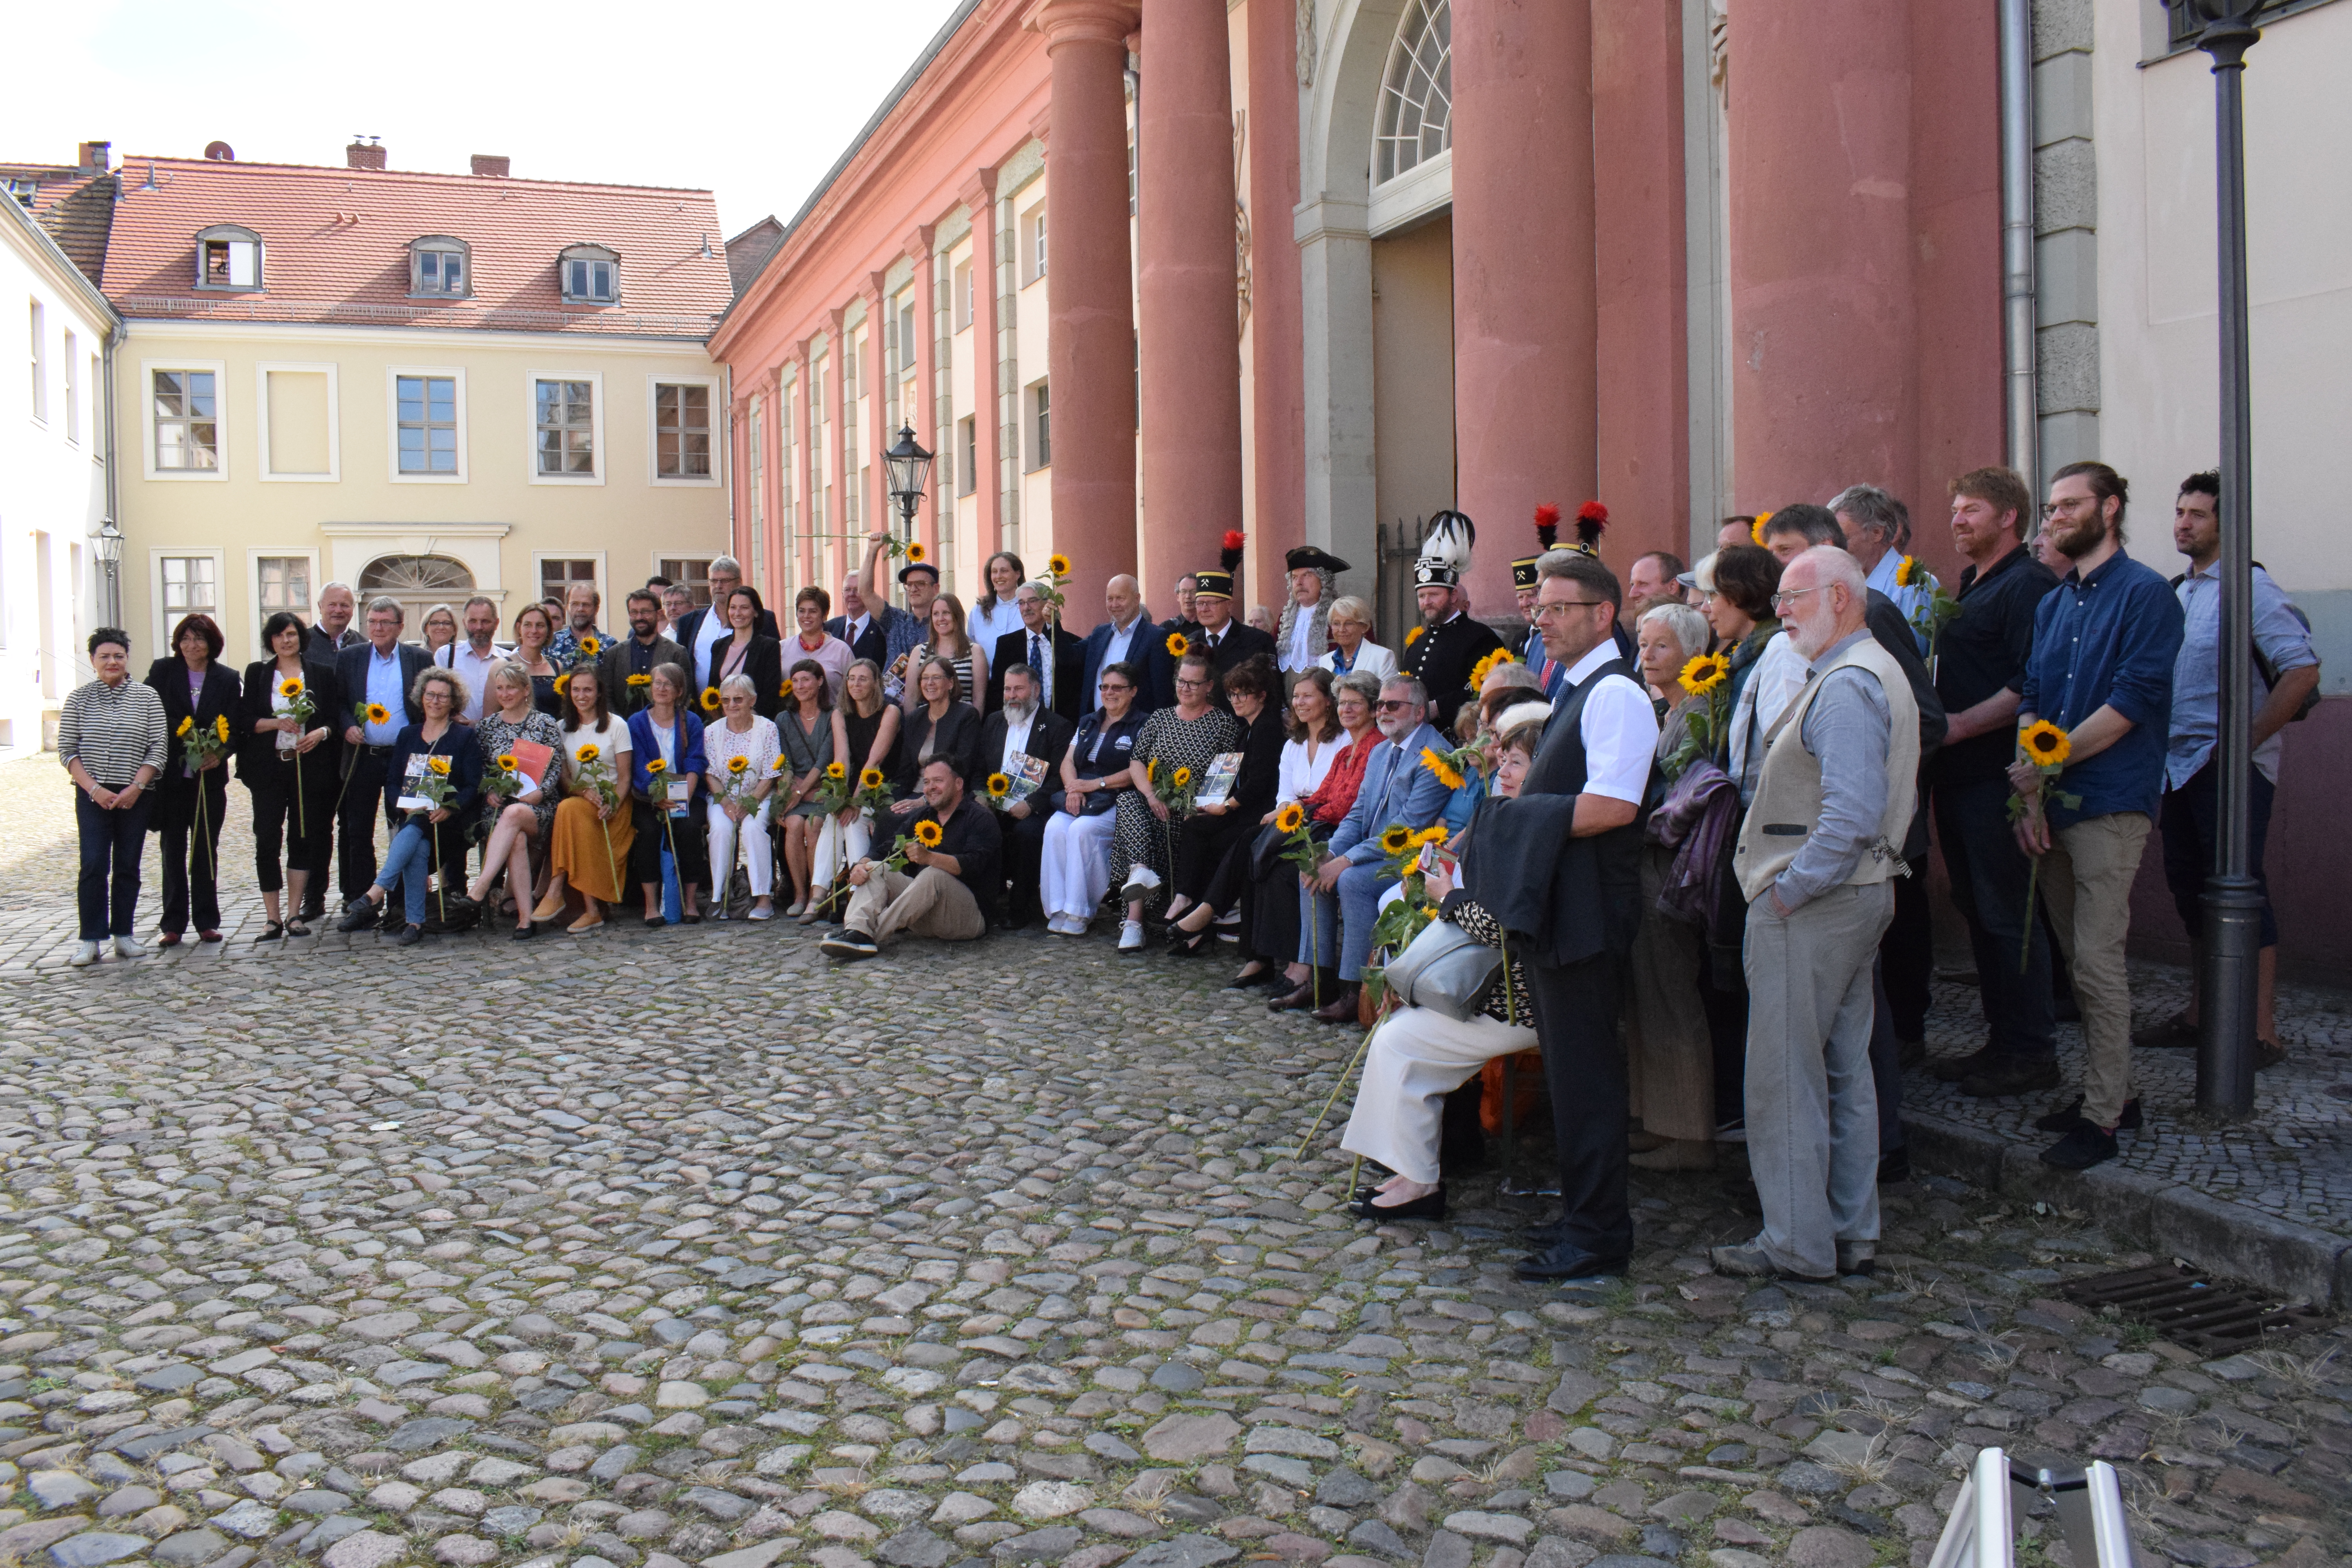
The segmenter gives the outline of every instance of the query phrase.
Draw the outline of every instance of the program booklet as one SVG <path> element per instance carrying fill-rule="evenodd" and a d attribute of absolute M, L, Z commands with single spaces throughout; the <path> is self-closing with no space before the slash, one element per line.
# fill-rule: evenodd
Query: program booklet
<path fill-rule="evenodd" d="M 1244 754 L 1241 751 L 1217 754 L 1207 766 L 1194 798 L 1195 808 L 1224 805 L 1231 800 Z"/>
<path fill-rule="evenodd" d="M 1048 767 L 1045 759 L 1016 752 L 1005 753 L 1004 771 L 1010 785 L 1005 800 L 1007 805 L 1025 801 L 1044 787 Z"/>

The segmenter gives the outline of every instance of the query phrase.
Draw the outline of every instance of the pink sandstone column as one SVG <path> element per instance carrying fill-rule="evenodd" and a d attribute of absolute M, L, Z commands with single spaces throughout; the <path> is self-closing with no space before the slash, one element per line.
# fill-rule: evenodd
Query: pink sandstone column
<path fill-rule="evenodd" d="M 912 261 L 914 302 L 917 320 L 916 339 L 912 354 L 915 372 L 910 406 L 902 405 L 920 447 L 935 454 L 931 476 L 916 515 L 916 534 L 935 566 L 940 559 L 937 505 L 940 443 L 936 428 L 934 384 L 936 367 L 933 269 L 933 226 L 923 224 L 908 236 L 904 250 Z"/>
<path fill-rule="evenodd" d="M 808 416 L 812 381 L 811 342 L 804 340 L 793 349 L 797 387 L 791 406 L 793 452 L 796 453 L 797 468 L 794 475 L 796 552 L 789 572 L 782 576 L 780 586 L 814 580 L 815 562 L 812 523 L 816 465 Z"/>
<path fill-rule="evenodd" d="M 761 443 L 761 464 L 762 494 L 760 510 L 762 517 L 764 537 L 761 547 L 770 578 L 781 581 L 789 575 L 790 564 L 782 550 L 785 532 L 782 501 L 784 484 L 782 437 L 785 432 L 784 366 L 781 362 L 761 373 L 759 383 L 762 410 L 759 437 Z M 764 599 L 773 597 L 766 584 L 760 585 Z"/>
<path fill-rule="evenodd" d="M 1475 614 L 1495 616 L 1513 606 L 1508 562 L 1532 541 L 1532 513 L 1538 504 L 1556 501 L 1569 517 L 1597 488 L 1595 232 L 1591 0 L 1458 0 L 1453 8 L 1452 57 L 1456 503 L 1481 529 L 1470 583 Z"/>
<path fill-rule="evenodd" d="M 1125 0 L 1046 0 L 1029 23 L 1045 36 L 1052 69 L 1047 178 L 1050 247 L 1046 275 L 1052 437 L 1051 493 L 1054 540 L 1074 566 L 1065 617 L 1075 630 L 1102 619 L 1103 586 L 1111 575 L 1133 573 L 1137 566 L 1133 289 L 1128 209 L 1124 81 L 1127 36 L 1136 26 L 1136 7 Z"/>
<path fill-rule="evenodd" d="M 986 589 L 985 560 L 1002 548 L 1002 483 L 999 469 L 999 435 L 995 209 L 996 166 L 980 167 L 961 194 L 971 217 L 971 262 L 972 273 L 971 340 L 973 357 L 974 473 L 971 476 L 976 505 L 976 575 L 965 593 L 966 604 Z"/>
<path fill-rule="evenodd" d="M 1150 0 L 1145 9 L 1139 132 L 1139 323 L 1141 334 L 1144 558 L 1147 603 L 1160 604 L 1177 575 L 1216 563 L 1222 533 L 1241 527 L 1243 510 L 1234 161 L 1227 8 L 1223 0 Z M 1265 598 L 1269 585 L 1236 584 L 1236 615 L 1251 595 Z"/>
<path fill-rule="evenodd" d="M 896 441 L 897 426 L 889 418 L 887 342 L 885 320 L 884 270 L 870 270 L 864 296 L 867 307 L 866 359 L 863 374 L 868 391 L 868 426 L 866 436 L 867 475 L 865 534 L 886 526 L 895 532 L 902 527 L 896 500 L 890 496 L 889 475 L 884 455 Z M 861 542 L 852 549 L 850 566 L 863 563 L 865 547 Z"/>
<path fill-rule="evenodd" d="M 1729 52 L 1730 300 L 1732 319 L 1735 485 L 1743 510 L 1759 511 L 1797 500 L 1822 502 L 1851 482 L 1904 487 L 1916 471 L 1917 384 L 1911 205 L 1911 6 L 1881 0 L 1816 0 L 1802 5 L 1745 7 L 1732 27 Z"/>
<path fill-rule="evenodd" d="M 824 531 L 817 556 L 817 574 L 813 580 L 831 596 L 836 595 L 845 552 L 845 536 L 852 532 L 845 520 L 855 479 L 847 471 L 847 431 L 854 412 L 847 399 L 849 359 L 845 307 L 834 307 L 827 310 L 827 346 L 824 412 L 829 426 L 827 461 L 832 479 Z M 780 627 L 789 636 L 793 623 L 787 607 L 779 610 Z"/>
<path fill-rule="evenodd" d="M 1305 540 L 1305 416 L 1301 257 L 1291 232 L 1300 188 L 1296 29 L 1290 6 L 1257 2 L 1248 9 L 1247 160 L 1252 247 L 1253 512 L 1255 558 L 1265 569 L 1254 586 L 1257 597 L 1278 610 L 1285 585 L 1278 576 L 1284 553 Z M 1363 584 L 1370 585 L 1376 563 L 1352 561 Z"/>
<path fill-rule="evenodd" d="M 731 458 L 739 483 L 735 486 L 729 552 L 745 563 L 748 576 L 749 542 L 754 510 L 750 487 L 751 397 L 748 394 L 734 400 L 730 405 L 731 426 Z"/>

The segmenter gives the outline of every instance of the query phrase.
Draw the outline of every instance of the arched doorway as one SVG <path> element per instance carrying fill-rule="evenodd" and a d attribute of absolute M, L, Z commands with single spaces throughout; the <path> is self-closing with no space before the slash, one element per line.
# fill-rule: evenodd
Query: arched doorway
<path fill-rule="evenodd" d="M 471 572 L 458 560 L 436 554 L 380 556 L 362 570 L 357 585 L 362 620 L 365 602 L 381 595 L 401 602 L 405 615 L 403 639 L 421 643 L 423 616 L 435 605 L 446 604 L 457 608 L 477 586 Z"/>

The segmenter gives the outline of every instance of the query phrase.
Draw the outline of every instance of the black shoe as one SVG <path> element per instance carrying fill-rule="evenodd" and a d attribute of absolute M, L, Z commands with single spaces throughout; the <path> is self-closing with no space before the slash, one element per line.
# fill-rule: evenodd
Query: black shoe
<path fill-rule="evenodd" d="M 1272 965 L 1265 965 L 1252 973 L 1238 973 L 1227 983 L 1226 989 L 1246 990 L 1262 988 L 1285 982 L 1285 977 L 1279 969 Z"/>
<path fill-rule="evenodd" d="M 1958 1082 L 2004 1065 L 2004 1054 L 1988 1046 L 1965 1057 L 1942 1058 L 1931 1062 L 1927 1069 L 1932 1077 L 1941 1081 Z"/>
<path fill-rule="evenodd" d="M 1911 1180 L 1912 1174 L 1907 1147 L 1894 1150 L 1883 1155 L 1878 1163 L 1876 1184 L 1882 1186 L 1905 1183 Z M 1843 1270 L 1847 1272 L 1860 1272 L 1853 1270 Z"/>
<path fill-rule="evenodd" d="M 1166 948 L 1173 955 L 1197 955 L 1213 938 L 1213 931 L 1207 927 L 1197 932 L 1188 931 L 1177 925 L 1171 925 L 1167 929 Z"/>
<path fill-rule="evenodd" d="M 2116 1135 L 2079 1118 L 2056 1145 L 2042 1152 L 2041 1159 L 2046 1163 L 2060 1169 L 2082 1171 L 2116 1157 L 2118 1152 Z"/>
<path fill-rule="evenodd" d="M 336 930 L 344 932 L 355 932 L 374 925 L 380 917 L 380 908 L 372 900 L 362 898 L 347 905 L 336 925 Z"/>
<path fill-rule="evenodd" d="M 1837 1272 L 1842 1277 L 1874 1277 L 1875 1272 L 1874 1241 L 1841 1241 L 1836 1243 Z"/>
<path fill-rule="evenodd" d="M 1317 990 L 1311 980 L 1269 1001 L 1266 1005 L 1270 1012 L 1283 1012 L 1314 1008 L 1318 1005 L 1316 999 Z"/>
<path fill-rule="evenodd" d="M 283 922 L 272 921 L 268 923 L 261 933 L 252 939 L 255 946 L 279 940 L 283 936 L 286 928 Z"/>
<path fill-rule="evenodd" d="M 324 921 L 325 916 L 325 906 L 322 899 L 316 902 L 306 901 L 299 912 L 298 921 L 305 924 Z"/>
<path fill-rule="evenodd" d="M 422 925 L 413 923 L 405 925 L 394 939 L 395 945 L 405 946 L 412 946 L 420 942 L 423 935 Z"/>
<path fill-rule="evenodd" d="M 825 938 L 820 944 L 820 951 L 831 957 L 845 961 L 870 959 L 878 955 L 878 946 L 873 939 L 861 931 L 845 927 L 841 933 Z"/>
<path fill-rule="evenodd" d="M 1603 1258 L 1591 1253 L 1570 1241 L 1560 1240 L 1521 1259 L 1517 1268 L 1517 1277 L 1524 1280 L 1565 1280 L 1601 1277 L 1621 1277 L 1626 1272 L 1630 1259 L 1623 1257 Z"/>
<path fill-rule="evenodd" d="M 2034 1125 L 2041 1131 L 2064 1134 L 2078 1125 L 2089 1125 L 2081 1114 L 2084 1097 L 2078 1095 L 2063 1107 L 2037 1119 Z M 2121 1110 L 2117 1131 L 2137 1131 L 2143 1126 L 2141 1100 L 2136 1097 L 2126 1102 Z"/>
<path fill-rule="evenodd" d="M 516 928 L 511 934 L 509 940 L 518 942 L 532 940 L 538 933 L 538 926 L 528 923 Z"/>
<path fill-rule="evenodd" d="M 2255 1043 L 2255 1066 L 2258 1072 L 2282 1064 L 2287 1060 L 2287 1053 L 2284 1046 L 2278 1042 L 2258 1038 Z"/>
<path fill-rule="evenodd" d="M 1377 1221 L 1413 1219 L 1441 1220 L 1446 1213 L 1446 1194 L 1442 1183 L 1433 1192 L 1402 1204 L 1381 1205 L 1369 1196 L 1361 1196 L 1349 1205 L 1349 1211 L 1359 1217 Z"/>
<path fill-rule="evenodd" d="M 1526 1227 L 1522 1234 L 1525 1240 L 1540 1251 L 1549 1247 L 1566 1238 L 1568 1229 L 1566 1218 L 1563 1216 Z"/>
<path fill-rule="evenodd" d="M 1959 1081 L 1960 1092 L 1974 1098 L 2002 1098 L 2060 1087 L 2063 1080 L 2054 1056 L 2031 1058 L 2009 1057 L 1982 1071 Z"/>
<path fill-rule="evenodd" d="M 1360 1015 L 1360 1001 L 1361 987 L 1359 983 L 1342 983 L 1337 994 L 1312 1014 L 1314 1018 L 1322 1023 L 1353 1026 L 1359 1022 Z"/>
<path fill-rule="evenodd" d="M 1926 1064 L 1927 1058 L 1927 1047 L 1924 1038 L 1898 1041 L 1898 1068 L 1905 1071 L 1916 1070 Z"/>
<path fill-rule="evenodd" d="M 2137 1048 L 2195 1048 L 2200 1042 L 2200 1031 L 2199 1026 L 2189 1022 L 2181 1012 L 2177 1012 L 2158 1022 L 2132 1030 L 2131 1043 Z"/>

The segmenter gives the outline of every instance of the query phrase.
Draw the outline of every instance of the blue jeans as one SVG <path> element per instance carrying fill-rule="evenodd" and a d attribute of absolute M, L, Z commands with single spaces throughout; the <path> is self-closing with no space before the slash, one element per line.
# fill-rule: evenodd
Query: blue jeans
<path fill-rule="evenodd" d="M 135 907 L 141 885 L 141 863 L 152 801 L 148 790 L 140 791 L 135 805 L 126 809 L 103 810 L 78 788 L 75 796 L 80 853 L 80 869 L 78 882 L 79 931 L 81 942 L 101 942 L 109 936 L 126 937 L 132 935 Z"/>
<path fill-rule="evenodd" d="M 427 876 L 433 866 L 433 844 L 431 832 L 421 817 L 404 824 L 394 836 L 374 884 L 389 892 L 396 884 L 401 889 L 405 920 L 408 924 L 423 924 L 427 911 Z"/>
<path fill-rule="evenodd" d="M 2011 789 L 2004 774 L 1988 780 L 1936 784 L 1932 796 L 1937 838 L 1949 877 L 1953 901 L 1968 923 L 1990 1048 L 2007 1057 L 2042 1061 L 2053 1057 L 2055 1021 L 2049 938 L 2041 921 L 2032 920 L 2029 948 L 2027 893 L 2032 864 L 2017 845 L 2006 808 Z M 2021 973 L 2020 961 L 2021 948 L 2028 957 Z"/>
<path fill-rule="evenodd" d="M 1300 962 L 1336 967 L 1342 982 L 1357 982 L 1370 951 L 1380 897 L 1397 881 L 1386 857 L 1369 864 L 1351 864 L 1340 873 L 1333 894 L 1301 891 L 1303 930 L 1297 957 Z"/>

